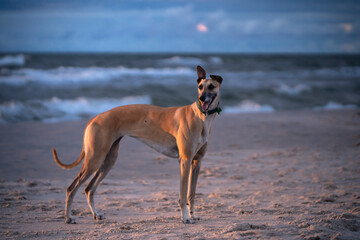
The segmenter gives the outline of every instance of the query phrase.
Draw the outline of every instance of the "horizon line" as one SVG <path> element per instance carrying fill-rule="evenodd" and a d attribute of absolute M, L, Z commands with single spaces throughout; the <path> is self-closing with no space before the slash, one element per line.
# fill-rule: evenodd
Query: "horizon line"
<path fill-rule="evenodd" d="M 176 52 L 178 51 L 170 52 L 157 51 L 152 52 L 148 51 L 140 52 L 135 51 L 131 52 L 121 51 L 0 51 L 0 55 L 13 54 L 110 54 L 108 55 L 115 54 L 132 54 L 136 55 L 147 54 L 155 54 L 174 55 L 172 54 L 181 55 L 197 54 L 204 55 L 210 54 L 221 55 L 360 55 L 360 52 L 214 52 L 210 52 L 212 51 L 206 52 L 198 51 L 190 52 L 192 51 L 186 52 Z"/>

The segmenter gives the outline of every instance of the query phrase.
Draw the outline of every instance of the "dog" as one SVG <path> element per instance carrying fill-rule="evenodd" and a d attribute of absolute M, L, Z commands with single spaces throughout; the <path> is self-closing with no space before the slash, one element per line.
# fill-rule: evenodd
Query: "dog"
<path fill-rule="evenodd" d="M 71 206 L 75 195 L 79 187 L 93 174 L 95 174 L 85 189 L 86 197 L 94 219 L 99 220 L 104 219 L 104 215 L 97 212 L 95 207 L 94 198 L 95 191 L 117 160 L 119 144 L 123 136 L 129 136 L 139 140 L 159 152 L 169 157 L 178 158 L 180 166 L 180 184 L 179 203 L 182 221 L 186 223 L 192 223 L 200 219 L 194 215 L 194 205 L 196 186 L 200 169 L 201 161 L 207 150 L 208 140 L 216 113 L 220 114 L 219 101 L 221 84 L 223 80 L 221 76 L 211 75 L 207 80 L 205 71 L 201 66 L 197 66 L 198 99 L 190 105 L 178 107 L 169 107 L 165 108 L 151 105 L 139 104 L 120 106 L 100 114 L 91 119 L 86 126 L 84 133 L 82 150 L 78 159 L 71 164 L 65 164 L 60 161 L 54 148 L 52 150 L 55 162 L 64 169 L 71 169 L 84 161 L 80 172 L 67 189 L 66 193 L 65 222 L 71 224 L 77 223 L 71 215 Z"/>

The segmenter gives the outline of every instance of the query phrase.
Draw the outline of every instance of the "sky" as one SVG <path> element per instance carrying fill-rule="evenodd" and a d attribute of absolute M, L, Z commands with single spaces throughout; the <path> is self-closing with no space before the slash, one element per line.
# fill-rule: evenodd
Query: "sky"
<path fill-rule="evenodd" d="M 172 52 L 187 53 L 192 52 L 207 53 L 360 53 L 360 1 L 355 0 L 277 0 L 233 0 L 214 1 L 208 0 L 179 1 L 175 0 L 156 0 L 152 1 L 138 0 L 100 0 L 0 0 L 0 52 Z"/>

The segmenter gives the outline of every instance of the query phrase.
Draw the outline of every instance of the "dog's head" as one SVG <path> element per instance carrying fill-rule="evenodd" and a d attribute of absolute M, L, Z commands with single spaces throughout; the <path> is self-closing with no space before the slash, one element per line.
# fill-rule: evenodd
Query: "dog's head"
<path fill-rule="evenodd" d="M 209 110 L 215 109 L 218 105 L 219 100 L 220 96 L 220 89 L 222 81 L 223 80 L 221 76 L 214 75 L 210 75 L 210 79 L 206 79 L 206 73 L 205 71 L 201 66 L 197 66 L 197 73 L 198 77 L 197 81 L 198 85 L 198 99 L 200 103 L 201 107 L 204 112 L 206 112 Z"/>

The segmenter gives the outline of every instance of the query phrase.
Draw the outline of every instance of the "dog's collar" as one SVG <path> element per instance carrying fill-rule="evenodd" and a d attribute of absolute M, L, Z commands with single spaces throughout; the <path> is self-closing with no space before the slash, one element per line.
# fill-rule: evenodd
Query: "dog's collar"
<path fill-rule="evenodd" d="M 223 110 L 219 107 L 219 103 L 218 102 L 218 106 L 214 109 L 207 111 L 203 111 L 202 107 L 201 106 L 200 100 L 198 98 L 197 105 L 198 109 L 204 114 L 207 115 L 211 115 L 215 113 L 218 113 L 220 116 L 220 112 Z"/>

